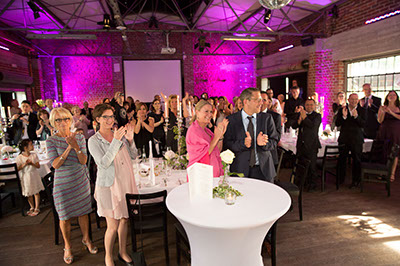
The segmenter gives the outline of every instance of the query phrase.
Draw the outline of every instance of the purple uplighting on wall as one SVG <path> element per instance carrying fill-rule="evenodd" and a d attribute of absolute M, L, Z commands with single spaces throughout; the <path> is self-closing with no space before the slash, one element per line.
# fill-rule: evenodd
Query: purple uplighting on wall
<path fill-rule="evenodd" d="M 254 56 L 251 55 L 229 56 L 220 55 L 216 56 L 198 55 L 193 57 L 194 92 L 194 94 L 200 96 L 203 92 L 207 92 L 209 96 L 226 96 L 228 101 L 232 102 L 233 97 L 238 96 L 247 87 L 256 87 L 256 77 L 254 67 Z M 219 47 L 217 53 L 226 54 L 239 54 L 243 53 L 237 45 L 231 42 L 226 42 Z M 258 43 L 250 42 L 238 42 L 244 51 L 249 51 L 255 47 Z M 218 34 L 213 38 L 206 38 L 211 44 L 211 50 L 215 49 L 220 42 Z"/>
<path fill-rule="evenodd" d="M 63 65 L 62 72 L 63 101 L 76 105 L 82 106 L 83 102 L 87 101 L 92 103 L 92 105 L 99 103 L 101 98 L 109 97 L 113 95 L 113 76 L 112 59 L 101 57 L 66 57 L 61 59 L 61 64 Z"/>

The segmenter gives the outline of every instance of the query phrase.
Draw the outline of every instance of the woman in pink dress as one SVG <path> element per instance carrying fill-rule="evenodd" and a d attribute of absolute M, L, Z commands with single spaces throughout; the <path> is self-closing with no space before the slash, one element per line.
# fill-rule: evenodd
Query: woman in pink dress
<path fill-rule="evenodd" d="M 189 166 L 197 162 L 207 164 L 213 166 L 213 176 L 216 177 L 223 175 L 222 163 L 220 156 L 220 151 L 217 144 L 222 140 L 228 124 L 229 123 L 227 119 L 223 119 L 215 128 L 214 133 L 207 127 L 211 122 L 213 115 L 213 106 L 205 100 L 201 99 L 196 105 L 195 114 L 192 118 L 192 123 L 187 132 L 186 139 L 187 148 L 189 160 Z"/>
<path fill-rule="evenodd" d="M 134 121 L 115 130 L 113 128 L 115 120 L 114 111 L 110 104 L 100 104 L 95 107 L 93 114 L 94 119 L 100 127 L 96 134 L 89 139 L 89 150 L 94 159 L 98 169 L 97 174 L 95 193 L 95 198 L 97 202 L 98 211 L 98 215 L 106 218 L 107 224 L 107 228 L 104 239 L 105 247 L 105 264 L 108 266 L 114 265 L 113 256 L 113 248 L 117 234 L 119 239 L 119 250 L 118 259 L 129 265 L 134 265 L 126 250 L 128 230 L 128 222 L 129 216 L 125 196 L 126 193 L 138 193 L 133 172 L 132 160 L 137 156 L 137 150 L 133 139 Z"/>

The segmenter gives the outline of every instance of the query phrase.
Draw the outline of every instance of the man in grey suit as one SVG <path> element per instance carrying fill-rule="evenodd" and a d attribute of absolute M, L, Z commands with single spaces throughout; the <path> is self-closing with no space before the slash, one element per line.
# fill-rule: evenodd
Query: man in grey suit
<path fill-rule="evenodd" d="M 274 178 L 276 175 L 273 158 L 270 152 L 275 149 L 278 141 L 278 134 L 276 130 L 272 116 L 267 113 L 260 112 L 262 101 L 260 90 L 256 88 L 247 88 L 241 93 L 240 98 L 243 104 L 243 110 L 228 116 L 229 123 L 224 138 L 224 148 L 232 150 L 235 154 L 235 158 L 231 166 L 231 172 L 243 173 L 247 177 L 254 178 L 270 182 L 274 182 Z"/>

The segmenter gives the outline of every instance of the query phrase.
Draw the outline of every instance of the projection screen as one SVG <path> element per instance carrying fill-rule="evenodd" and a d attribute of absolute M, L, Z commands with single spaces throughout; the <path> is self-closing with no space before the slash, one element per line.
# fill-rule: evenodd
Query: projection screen
<path fill-rule="evenodd" d="M 167 96 L 171 94 L 176 94 L 182 97 L 181 92 L 182 87 L 181 66 L 181 60 L 124 60 L 124 76 L 125 96 L 132 96 L 134 100 L 139 100 L 142 102 L 151 102 L 156 94 L 160 95 L 161 91 Z"/>

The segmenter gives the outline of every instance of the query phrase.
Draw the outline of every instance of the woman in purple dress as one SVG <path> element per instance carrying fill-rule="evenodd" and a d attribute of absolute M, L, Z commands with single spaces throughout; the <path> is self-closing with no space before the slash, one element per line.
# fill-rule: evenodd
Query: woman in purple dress
<path fill-rule="evenodd" d="M 378 121 L 381 125 L 378 134 L 378 139 L 386 140 L 390 140 L 390 147 L 394 144 L 400 145 L 400 103 L 398 94 L 394 91 L 390 91 L 385 98 L 384 105 L 379 108 L 378 115 Z M 398 157 L 396 157 L 393 166 L 390 179 L 391 178 L 392 183 L 395 179 L 395 174 L 398 161 Z M 387 151 L 390 152 L 391 148 Z"/>

